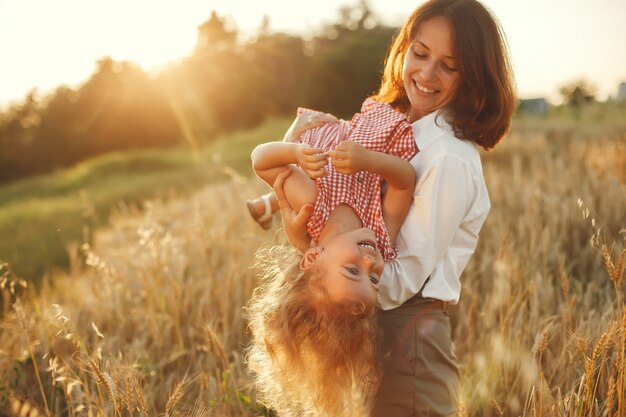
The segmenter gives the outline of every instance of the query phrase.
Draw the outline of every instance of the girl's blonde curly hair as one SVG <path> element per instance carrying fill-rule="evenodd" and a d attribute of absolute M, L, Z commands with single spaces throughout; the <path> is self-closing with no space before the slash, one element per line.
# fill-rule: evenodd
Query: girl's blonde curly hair
<path fill-rule="evenodd" d="M 254 375 L 261 402 L 273 409 L 281 416 L 326 416 L 330 417 L 366 415 L 377 386 L 380 369 L 380 362 L 377 349 L 379 337 L 374 311 L 366 311 L 362 305 L 336 303 L 331 301 L 319 283 L 317 271 L 302 271 L 299 266 L 300 258 L 295 250 L 288 245 L 273 245 L 259 249 L 255 259 L 255 268 L 260 271 L 261 282 L 254 292 L 247 306 L 251 343 L 247 351 L 247 363 Z"/>

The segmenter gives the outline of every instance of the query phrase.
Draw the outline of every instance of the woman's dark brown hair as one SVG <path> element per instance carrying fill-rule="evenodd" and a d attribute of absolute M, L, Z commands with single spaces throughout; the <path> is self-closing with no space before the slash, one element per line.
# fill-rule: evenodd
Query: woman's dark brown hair
<path fill-rule="evenodd" d="M 472 140 L 488 150 L 494 147 L 509 130 L 511 118 L 516 106 L 516 88 L 507 48 L 505 36 L 497 20 L 489 10 L 476 0 L 430 0 L 414 11 L 403 26 L 394 41 L 387 55 L 381 86 L 378 94 L 374 96 L 375 100 L 386 102 L 404 112 L 411 107 L 403 86 L 402 71 L 405 53 L 415 38 L 421 24 L 435 17 L 444 17 L 451 25 L 454 51 L 458 64 L 460 75 L 455 95 L 445 107 L 448 122 L 452 125 L 457 137 Z"/>

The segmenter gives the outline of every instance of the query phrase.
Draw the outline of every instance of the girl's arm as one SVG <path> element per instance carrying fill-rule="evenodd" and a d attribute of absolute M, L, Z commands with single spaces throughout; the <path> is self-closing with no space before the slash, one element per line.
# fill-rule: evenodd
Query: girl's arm
<path fill-rule="evenodd" d="M 257 176 L 271 186 L 274 182 L 277 175 L 289 165 L 297 162 L 295 154 L 299 144 L 295 143 L 275 142 L 269 142 L 257 146 L 251 153 L 252 166 Z"/>
<path fill-rule="evenodd" d="M 296 116 L 292 124 L 286 132 L 282 142 L 269 142 L 258 146 L 252 153 L 252 164 L 257 175 L 271 186 L 282 169 L 290 164 L 299 164 L 301 169 L 311 178 L 320 178 L 326 174 L 327 157 L 320 148 L 311 148 L 308 144 L 296 142 L 305 131 L 326 124 L 339 122 L 333 115 L 316 112 L 306 112 Z"/>
<path fill-rule="evenodd" d="M 349 174 L 361 171 L 372 172 L 382 176 L 386 180 L 388 188 L 382 201 L 383 218 L 387 227 L 391 242 L 395 245 L 396 236 L 409 210 L 412 201 L 416 178 L 415 170 L 407 160 L 390 154 L 368 150 L 357 142 L 343 141 L 333 151 L 329 152 L 334 166 L 339 173 Z"/>
<path fill-rule="evenodd" d="M 265 181 L 268 185 L 272 186 L 276 178 L 285 168 L 291 164 L 298 164 L 303 171 L 311 178 L 317 178 L 323 176 L 325 172 L 324 168 L 327 164 L 327 159 L 321 148 L 311 148 L 308 144 L 287 142 L 269 142 L 258 146 L 253 151 L 251 156 L 253 169 L 258 176 Z"/>
<path fill-rule="evenodd" d="M 274 188 L 278 177 L 286 171 L 294 171 L 292 175 L 280 182 L 281 191 L 294 209 L 299 211 L 304 205 L 314 203 L 317 194 L 315 183 L 304 170 L 293 163 L 300 163 L 310 167 L 317 167 L 320 162 L 305 162 L 311 159 L 316 160 L 318 149 L 313 149 L 304 144 L 280 142 L 270 142 L 258 146 L 254 149 L 251 156 L 253 168 L 256 174 L 269 185 Z M 326 165 L 324 160 L 322 167 Z"/>
<path fill-rule="evenodd" d="M 350 174 L 362 171 L 372 172 L 382 176 L 390 187 L 400 190 L 408 189 L 413 190 L 415 183 L 415 171 L 408 161 L 399 157 L 380 152 L 368 150 L 364 146 L 357 142 L 349 141 L 343 141 L 333 150 L 327 154 L 332 158 L 332 163 L 338 172 L 345 174 Z"/>

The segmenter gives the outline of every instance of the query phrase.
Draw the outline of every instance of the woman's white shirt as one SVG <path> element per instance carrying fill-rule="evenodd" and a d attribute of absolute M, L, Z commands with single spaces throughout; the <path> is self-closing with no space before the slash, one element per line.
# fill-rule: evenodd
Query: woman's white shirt
<path fill-rule="evenodd" d="M 479 232 L 491 208 L 479 154 L 474 142 L 457 139 L 450 125 L 435 112 L 416 121 L 413 125 L 415 141 L 419 151 L 411 161 L 417 175 L 413 202 L 397 237 L 398 258 L 387 262 L 379 286 L 379 302 L 382 309 L 387 310 L 397 307 L 416 294 L 423 288 L 422 295 L 456 304 L 460 296 L 460 276 L 476 247 Z"/>

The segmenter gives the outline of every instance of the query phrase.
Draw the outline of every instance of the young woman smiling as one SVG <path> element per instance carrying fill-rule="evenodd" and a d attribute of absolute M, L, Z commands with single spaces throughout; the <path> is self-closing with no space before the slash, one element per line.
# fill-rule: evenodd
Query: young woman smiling
<path fill-rule="evenodd" d="M 430 0 L 416 9 L 401 28 L 388 53 L 380 89 L 373 99 L 387 103 L 408 117 L 419 152 L 410 160 L 417 177 L 412 204 L 396 238 L 398 257 L 386 263 L 379 284 L 379 302 L 378 323 L 384 331 L 383 353 L 388 355 L 371 417 L 445 416 L 456 415 L 459 383 L 459 372 L 451 341 L 450 324 L 447 312 L 448 305 L 458 303 L 461 291 L 461 274 L 475 250 L 480 230 L 491 207 L 477 147 L 491 150 L 508 132 L 516 101 L 515 84 L 504 36 L 497 19 L 477 0 Z M 310 214 L 304 210 L 296 212 L 285 198 L 279 198 L 284 230 L 292 244 L 301 248 L 302 230 Z M 275 188 L 280 197 L 283 181 L 289 181 L 288 172 L 278 178 Z"/>

